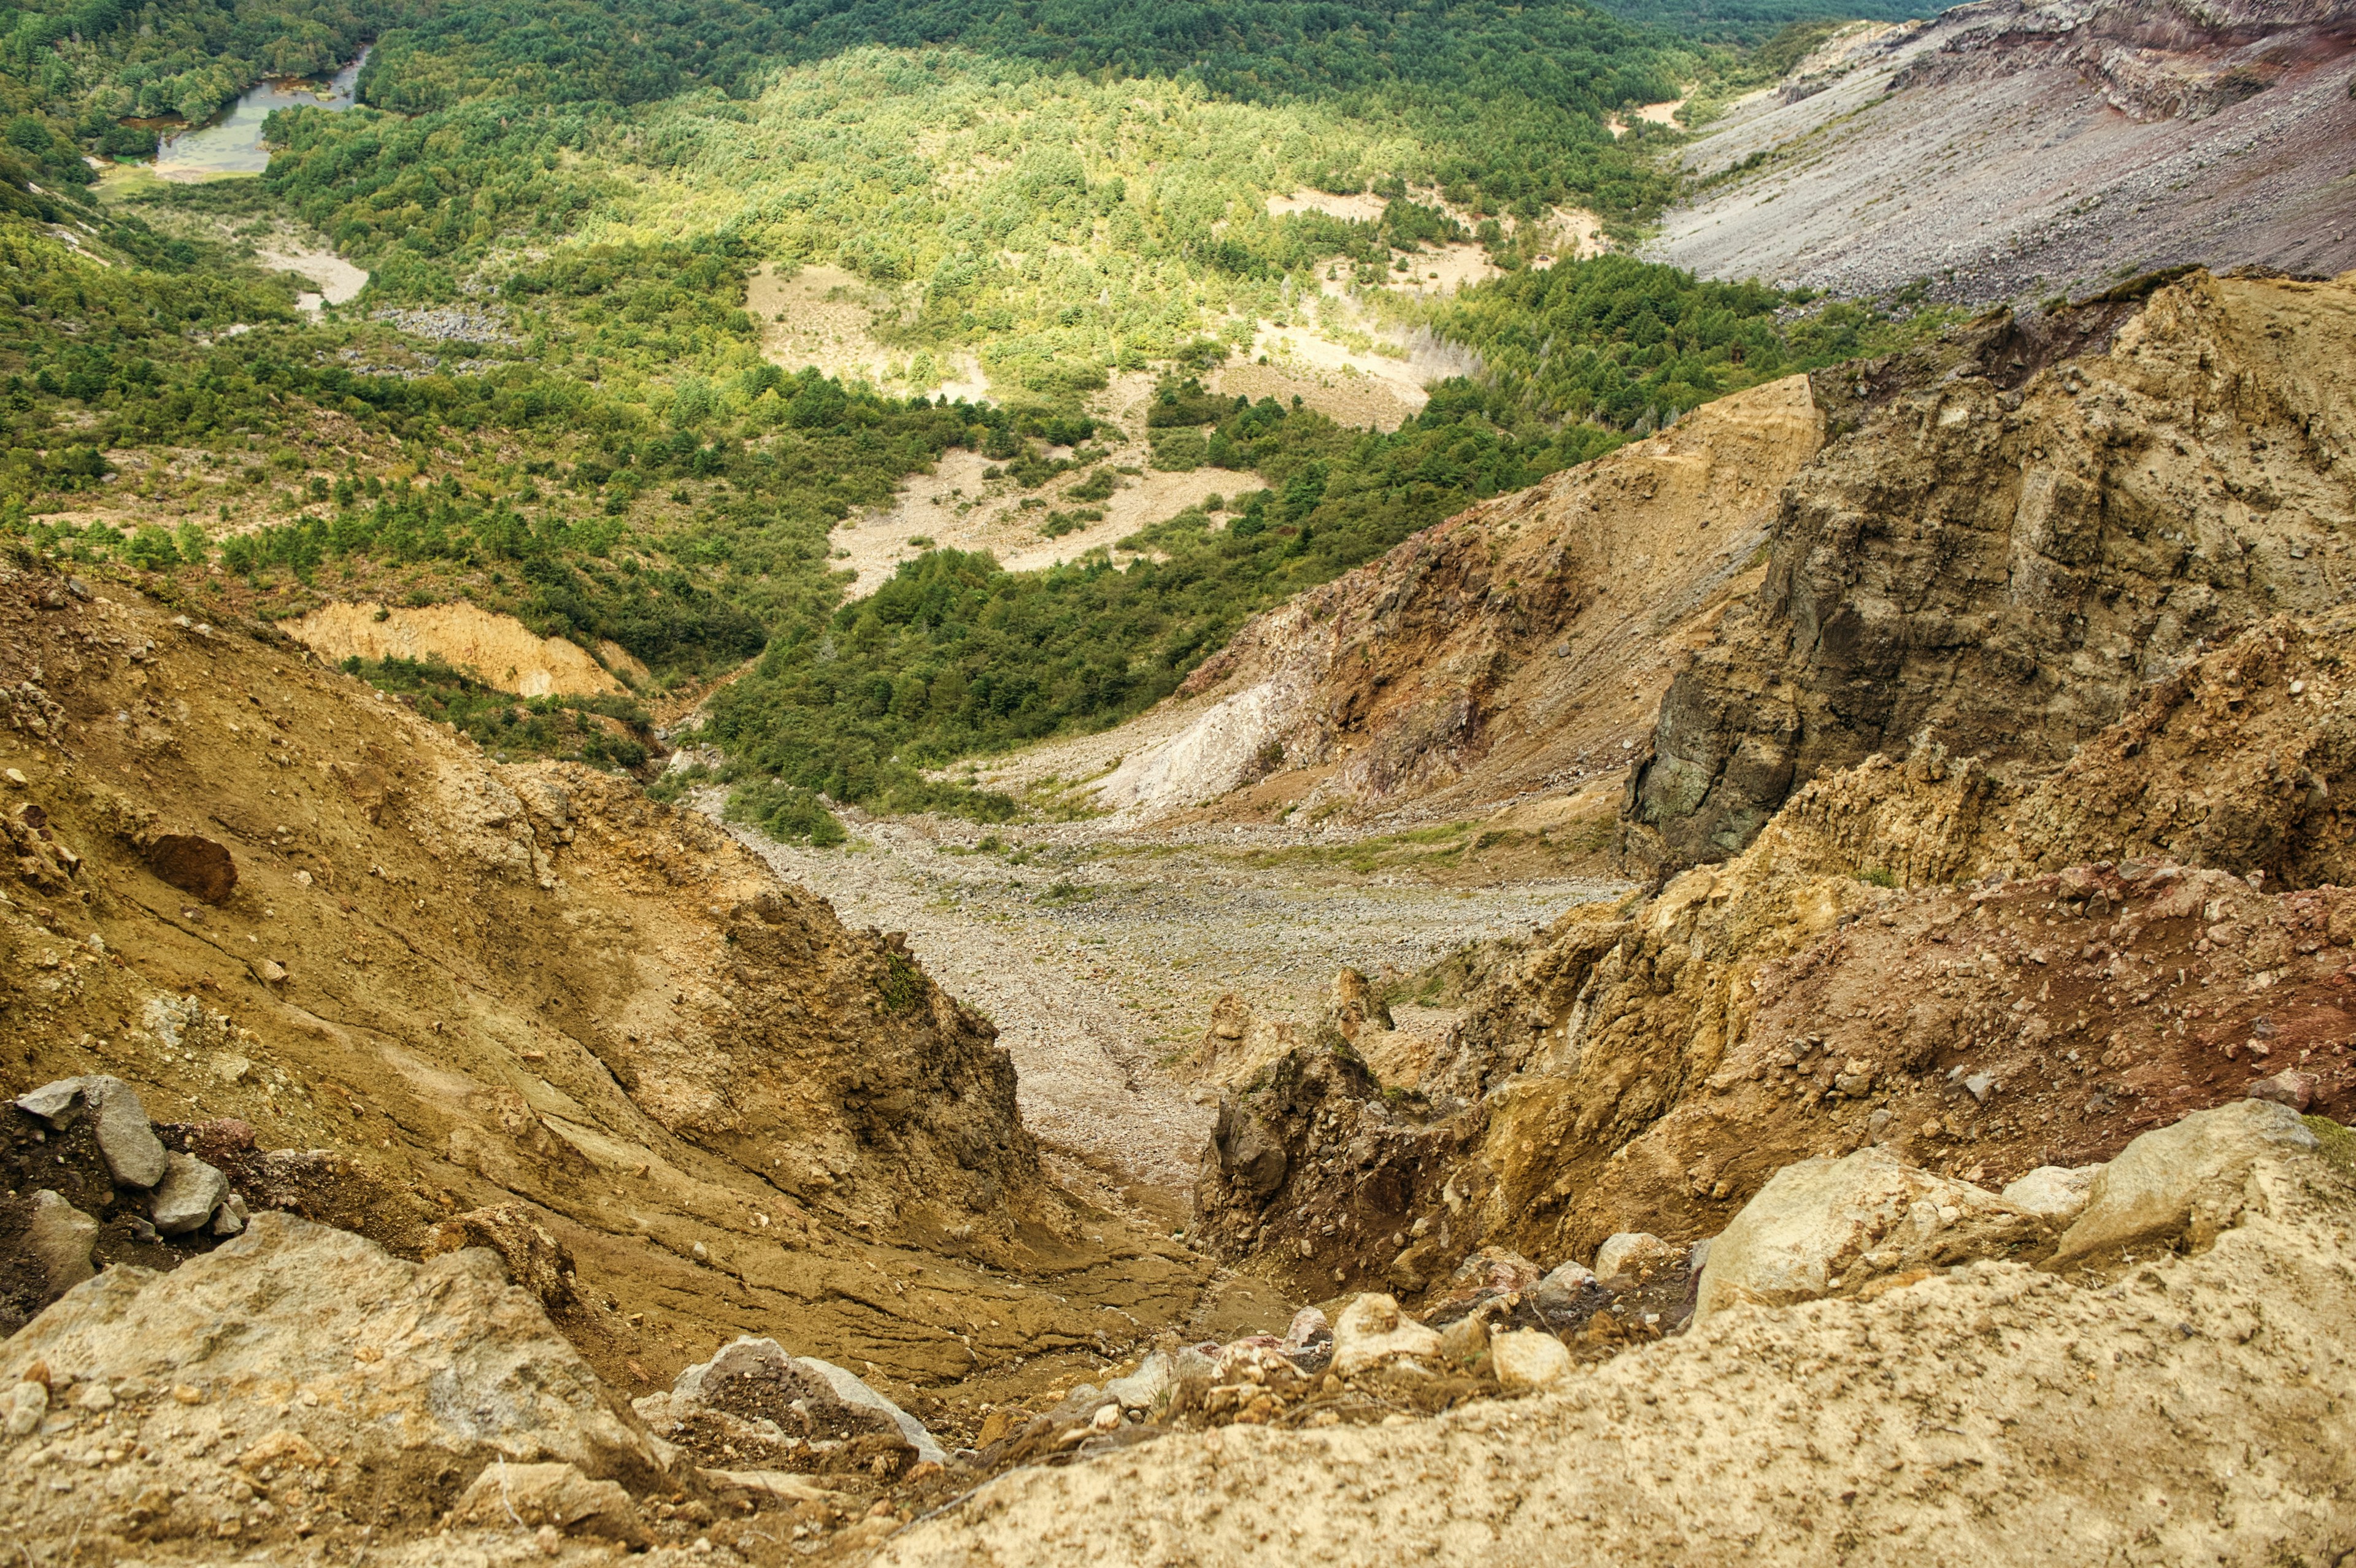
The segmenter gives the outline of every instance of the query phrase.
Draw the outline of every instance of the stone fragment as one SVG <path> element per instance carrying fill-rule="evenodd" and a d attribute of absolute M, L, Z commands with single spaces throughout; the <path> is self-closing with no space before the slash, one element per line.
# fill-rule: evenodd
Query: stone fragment
<path fill-rule="evenodd" d="M 1550 1386 L 1569 1378 L 1574 1365 L 1569 1350 L 1556 1336 L 1524 1328 L 1492 1335 L 1489 1347 L 1492 1371 L 1507 1392 L 1527 1392 Z"/>
<path fill-rule="evenodd" d="M 574 1260 L 567 1248 L 539 1221 L 532 1210 L 521 1203 L 507 1203 L 471 1211 L 437 1222 L 429 1230 L 423 1252 L 426 1257 L 474 1246 L 487 1247 L 503 1260 L 511 1282 L 530 1290 L 552 1310 L 573 1302 Z"/>
<path fill-rule="evenodd" d="M 1387 1362 L 1403 1359 L 1435 1358 L 1440 1350 L 1440 1334 L 1402 1313 L 1394 1296 L 1370 1293 L 1357 1296 L 1344 1307 L 1333 1325 L 1334 1347 L 1333 1371 L 1345 1377 Z"/>
<path fill-rule="evenodd" d="M 1427 1310 L 1434 1316 L 1501 1293 L 1535 1289 L 1542 1273 L 1528 1258 L 1502 1246 L 1484 1246 L 1463 1260 L 1427 1305 Z"/>
<path fill-rule="evenodd" d="M 215 1210 L 209 1228 L 210 1233 L 216 1236 L 231 1236 L 241 1233 L 250 1221 L 250 1213 L 241 1197 L 232 1190 Z"/>
<path fill-rule="evenodd" d="M 1288 1351 L 1301 1349 L 1319 1339 L 1331 1338 L 1331 1328 L 1325 1314 L 1316 1307 L 1305 1307 L 1297 1311 L 1288 1328 L 1283 1343 Z"/>
<path fill-rule="evenodd" d="M 701 1405 L 749 1418 L 795 1419 L 787 1411 L 795 1400 L 815 1413 L 820 1405 L 847 1417 L 861 1429 L 896 1434 L 916 1452 L 918 1461 L 946 1462 L 948 1454 L 922 1424 L 847 1370 L 815 1358 L 793 1358 L 772 1338 L 746 1336 L 731 1342 L 708 1361 L 686 1368 L 675 1381 L 665 1408 L 669 1420 L 681 1420 Z"/>
<path fill-rule="evenodd" d="M 91 1255 L 99 1230 L 97 1220 L 75 1208 L 56 1191 L 44 1189 L 33 1194 L 33 1208 L 21 1241 L 26 1252 L 40 1264 L 46 1283 L 45 1302 L 55 1299 L 95 1274 Z"/>
<path fill-rule="evenodd" d="M 18 1108 L 47 1120 L 53 1130 L 62 1130 L 70 1125 L 81 1107 L 86 1079 L 76 1077 L 51 1082 L 33 1090 L 13 1102 Z"/>
<path fill-rule="evenodd" d="M 1879 1147 L 1836 1159 L 1818 1157 L 1782 1168 L 1712 1243 L 1700 1278 L 1694 1322 L 1739 1304 L 1781 1305 L 1822 1296 L 1861 1275 L 1949 1264 L 2022 1250 L 2051 1234 L 2048 1222 L 1981 1189 L 1909 1166 Z"/>
<path fill-rule="evenodd" d="M 2100 1164 L 2072 1168 L 2048 1166 L 2036 1168 L 2003 1189 L 2000 1197 L 2022 1210 L 2060 1221 L 2067 1221 L 2083 1209 L 2094 1182 L 2104 1168 Z"/>
<path fill-rule="evenodd" d="M 175 1152 L 167 1156 L 167 1168 L 151 1197 L 151 1220 L 157 1232 L 166 1236 L 186 1234 L 207 1225 L 229 1195 L 228 1179 L 219 1169 L 190 1156 Z"/>
<path fill-rule="evenodd" d="M 1148 1355 L 1134 1373 L 1108 1381 L 1102 1392 L 1123 1410 L 1143 1412 L 1150 1417 L 1161 1414 L 1180 1385 L 1192 1381 L 1206 1386 L 1217 1377 L 1217 1363 L 1198 1349 L 1183 1346 L 1175 1350 L 1157 1349 Z"/>
<path fill-rule="evenodd" d="M 238 883 L 238 870 L 230 851 L 217 841 L 198 835 L 167 834 L 156 837 L 145 849 L 146 865 L 160 880 L 207 903 L 219 905 L 227 900 Z"/>
<path fill-rule="evenodd" d="M 2319 1080 L 2315 1074 L 2287 1068 L 2250 1085 L 2247 1091 L 2249 1098 L 2277 1103 L 2304 1113 L 2312 1103 L 2319 1085 Z"/>
<path fill-rule="evenodd" d="M 2091 1188 L 2085 1207 L 2062 1239 L 2055 1262 L 2064 1262 L 2114 1247 L 2171 1240 L 2189 1233 L 2196 1246 L 2204 1245 L 2239 1216 L 2251 1167 L 2259 1159 L 2314 1150 L 2318 1141 L 2292 1107 L 2272 1101 L 2245 1100 L 2188 1115 L 2168 1127 L 2142 1134 L 2104 1167 Z"/>
<path fill-rule="evenodd" d="M 84 1095 L 92 1108 L 94 1136 L 116 1183 L 141 1189 L 152 1188 L 164 1178 L 167 1168 L 166 1150 L 155 1133 L 138 1094 L 130 1085 L 116 1078 L 102 1075 L 81 1079 Z"/>
<path fill-rule="evenodd" d="M 649 1538 L 628 1493 L 616 1481 L 590 1479 L 571 1463 L 509 1464 L 501 1459 L 485 1467 L 452 1509 L 451 1523 L 498 1529 L 552 1527 L 564 1535 L 610 1541 L 631 1546 L 648 1545 Z"/>
<path fill-rule="evenodd" d="M 20 1438 L 35 1431 L 47 1414 L 49 1404 L 49 1390 L 44 1382 L 28 1380 L 17 1382 L 6 1397 L 4 1430 L 9 1438 Z"/>
<path fill-rule="evenodd" d="M 1536 1290 L 1533 1301 L 1543 1317 L 1560 1327 L 1568 1320 L 1584 1319 L 1608 1300 L 1609 1294 L 1590 1269 L 1575 1261 L 1566 1261 L 1542 1278 Z"/>
<path fill-rule="evenodd" d="M 1642 1283 L 1667 1268 L 1683 1265 L 1686 1251 L 1645 1232 L 1621 1232 L 1609 1237 L 1598 1250 L 1592 1272 L 1598 1279 L 1615 1287 Z"/>
<path fill-rule="evenodd" d="M 269 1467 L 294 1465 L 315 1469 L 326 1463 L 327 1457 L 316 1445 L 299 1433 L 279 1426 L 270 1431 L 238 1455 L 234 1462 L 240 1468 L 252 1472 Z"/>

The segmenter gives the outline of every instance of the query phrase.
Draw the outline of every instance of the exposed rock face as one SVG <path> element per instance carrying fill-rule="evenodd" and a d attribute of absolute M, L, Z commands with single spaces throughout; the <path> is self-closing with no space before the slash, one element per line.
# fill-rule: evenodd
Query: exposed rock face
<path fill-rule="evenodd" d="M 1097 788 L 1100 800 L 1143 817 L 1165 814 L 1242 790 L 1223 810 L 1278 800 L 1363 812 L 1422 800 L 1440 810 L 1617 771 L 1653 712 L 1674 656 L 1698 638 L 1744 581 L 1782 485 L 1818 447 L 1822 425 L 1805 379 L 1795 377 L 1708 403 L 1664 433 L 1425 529 L 1381 559 L 1252 620 L 1187 682 L 1184 695 L 1208 704 L 1191 727 L 1169 741 L 1140 748 Z"/>
<path fill-rule="evenodd" d="M 1630 850 L 1669 869 L 1740 852 L 1797 785 L 1879 752 L 1899 757 L 1930 744 L 2007 775 L 2049 772 L 2128 709 L 2145 683 L 2168 679 L 2211 636 L 2255 615 L 2323 610 L 2340 598 L 2331 573 L 2356 511 L 2356 409 L 2329 390 L 2335 367 L 2356 356 L 2356 278 L 2328 284 L 2197 275 L 2158 289 L 2143 304 L 2108 304 L 2038 320 L 1991 319 L 1929 351 L 1817 377 L 1817 400 L 1846 432 L 1808 466 L 1783 497 L 1765 583 L 1672 684 L 1631 784 Z"/>
<path fill-rule="evenodd" d="M 2194 5 L 2179 0 L 1979 0 L 1920 23 L 1850 29 L 1801 64 L 1780 87 L 1738 102 L 1680 155 L 1689 172 L 1716 177 L 1685 207 L 1668 213 L 1653 254 L 1710 275 L 1767 277 L 1857 296 L 1928 281 L 1937 297 L 1983 304 L 2102 287 L 2124 273 L 2176 264 L 2261 265 L 2326 276 L 2356 265 L 2356 228 L 2351 228 L 2336 152 L 2356 134 L 2356 39 L 2337 3 Z"/>

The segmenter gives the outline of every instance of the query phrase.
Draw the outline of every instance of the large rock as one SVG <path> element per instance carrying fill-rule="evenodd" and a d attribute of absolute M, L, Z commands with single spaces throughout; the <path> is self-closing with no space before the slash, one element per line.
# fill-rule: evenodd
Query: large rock
<path fill-rule="evenodd" d="M 1344 1308 L 1334 1322 L 1333 1371 L 1344 1377 L 1392 1361 L 1406 1360 L 1430 1361 L 1441 1350 L 1440 1334 L 1402 1313 L 1395 1298 L 1384 1294 L 1362 1294 Z"/>
<path fill-rule="evenodd" d="M 559 1463 L 512 1465 L 498 1459 L 485 1467 L 452 1509 L 451 1523 L 500 1529 L 552 1527 L 562 1534 L 612 1541 L 633 1546 L 648 1545 L 649 1538 L 629 1494 L 614 1480 L 592 1480 L 573 1465 Z"/>
<path fill-rule="evenodd" d="M 946 1462 L 949 1456 L 922 1423 L 845 1369 L 816 1358 L 794 1357 L 772 1338 L 744 1336 L 730 1343 L 710 1360 L 682 1371 L 669 1393 L 636 1401 L 638 1412 L 656 1423 L 676 1424 L 706 1407 L 746 1420 L 773 1420 L 787 1432 L 829 1438 L 839 1433 L 895 1435 L 916 1451 L 918 1461 Z"/>
<path fill-rule="evenodd" d="M 18 1465 L 0 1473 L 0 1507 L 27 1541 L 64 1541 L 74 1533 L 159 1541 L 241 1531 L 239 1554 L 309 1520 L 322 1529 L 410 1504 L 439 1475 L 461 1485 L 486 1463 L 572 1465 L 584 1476 L 641 1489 L 669 1481 L 669 1467 L 651 1438 L 618 1408 L 579 1353 L 553 1329 L 538 1300 L 507 1282 L 491 1254 L 468 1250 L 417 1264 L 394 1257 L 365 1238 L 266 1211 L 241 1235 L 166 1274 L 119 1265 L 76 1287 L 5 1343 L 0 1360 L 0 1388 L 38 1372 L 77 1394 L 47 1418 L 57 1443 L 95 1445 L 100 1423 L 108 1445 L 146 1445 L 158 1486 L 86 1486 L 69 1495 L 51 1489 L 52 1473 Z M 241 1512 L 220 1468 L 259 1439 L 255 1452 L 284 1455 L 269 1512 Z M 309 1467 L 291 1457 L 316 1453 L 325 1462 Z"/>
<path fill-rule="evenodd" d="M 48 1297 L 52 1299 L 94 1275 L 91 1254 L 99 1228 L 97 1221 L 71 1205 L 56 1191 L 43 1189 L 33 1194 L 33 1207 L 23 1233 L 22 1245 L 45 1275 Z"/>
<path fill-rule="evenodd" d="M 165 1235 L 185 1235 L 207 1225 L 230 1196 L 228 1179 L 217 1168 L 187 1154 L 169 1153 L 166 1169 L 151 1197 L 151 1218 L 156 1231 Z"/>
<path fill-rule="evenodd" d="M 1701 1277 L 1694 1321 L 1740 1304 L 1780 1305 L 1817 1297 L 1869 1275 L 2025 1250 L 2051 1234 L 2043 1221 L 1983 1189 L 1907 1165 L 1877 1147 L 1838 1159 L 1816 1158 L 1788 1166 L 1777 1172 L 1710 1246 Z"/>
<path fill-rule="evenodd" d="M 161 881 L 213 905 L 226 901 L 239 882 L 238 870 L 230 852 L 217 841 L 197 834 L 163 834 L 146 848 L 146 864 Z"/>
<path fill-rule="evenodd" d="M 2062 1237 L 2055 1260 L 2061 1263 L 2124 1245 L 2167 1242 L 2188 1236 L 2195 1246 L 2204 1245 L 2240 1215 L 2251 1168 L 2259 1159 L 2313 1150 L 2319 1142 L 2295 1110 L 2274 1101 L 2248 1100 L 2188 1115 L 2168 1127 L 2143 1134 L 2104 1167 L 2093 1184 L 2085 1207 Z"/>

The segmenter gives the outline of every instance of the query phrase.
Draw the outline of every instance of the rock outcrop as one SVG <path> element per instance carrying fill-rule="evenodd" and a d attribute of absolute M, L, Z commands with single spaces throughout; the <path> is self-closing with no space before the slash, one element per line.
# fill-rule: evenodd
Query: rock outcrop
<path fill-rule="evenodd" d="M 2356 411 L 2330 388 L 2356 350 L 2356 277 L 2331 283 L 2192 274 L 2149 293 L 2035 318 L 1997 315 L 1927 349 L 1817 376 L 1815 399 L 1840 434 L 1790 485 L 1775 520 L 1766 581 L 1673 680 L 1630 784 L 1626 848 L 1642 861 L 1668 870 L 1739 853 L 1798 785 L 1879 754 L 1901 758 L 1933 746 L 2006 778 L 2047 774 L 2219 637 L 2257 616 L 2331 610 L 2356 506 Z"/>

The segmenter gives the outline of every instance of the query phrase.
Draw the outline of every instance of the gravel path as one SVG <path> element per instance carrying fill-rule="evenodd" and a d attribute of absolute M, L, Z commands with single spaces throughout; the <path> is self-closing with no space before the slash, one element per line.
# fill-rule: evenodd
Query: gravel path
<path fill-rule="evenodd" d="M 941 984 L 994 1020 L 1017 1068 L 1022 1114 L 1042 1141 L 1124 1179 L 1174 1193 L 1191 1188 L 1213 1109 L 1195 1101 L 1176 1057 L 1200 1035 L 1216 997 L 1232 989 L 1263 1011 L 1312 1018 L 1336 969 L 1414 971 L 1463 943 L 1526 931 L 1574 903 L 1616 891 L 1616 884 L 1570 880 L 1453 889 L 1404 878 L 1364 877 L 1314 861 L 1267 860 L 1252 852 L 1293 842 L 1275 833 L 1237 838 L 1108 832 L 1089 823 L 1017 827 L 989 835 L 964 823 L 846 817 L 852 843 L 826 851 L 776 845 L 739 827 L 736 835 L 784 875 L 830 900 L 846 924 L 906 932 L 910 946 Z M 716 790 L 699 803 L 717 813 Z"/>

